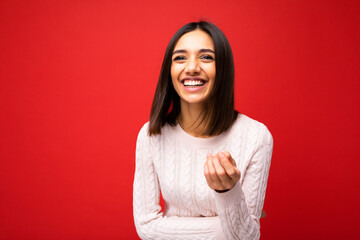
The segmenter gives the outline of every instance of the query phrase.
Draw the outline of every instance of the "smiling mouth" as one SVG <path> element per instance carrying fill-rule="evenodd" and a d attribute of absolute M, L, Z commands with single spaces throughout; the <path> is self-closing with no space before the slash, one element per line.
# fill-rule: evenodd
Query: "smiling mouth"
<path fill-rule="evenodd" d="M 207 82 L 203 80 L 185 80 L 182 82 L 185 87 L 197 87 L 202 86 Z"/>

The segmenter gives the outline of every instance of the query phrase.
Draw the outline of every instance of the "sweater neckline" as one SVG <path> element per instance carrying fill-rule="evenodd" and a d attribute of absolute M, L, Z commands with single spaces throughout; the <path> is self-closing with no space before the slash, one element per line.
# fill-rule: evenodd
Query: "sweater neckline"
<path fill-rule="evenodd" d="M 176 122 L 176 124 L 174 128 L 174 134 L 179 138 L 185 142 L 187 144 L 193 147 L 199 148 L 208 148 L 213 146 L 217 146 L 228 132 L 229 131 L 224 132 L 219 135 L 205 138 L 197 137 L 193 136 L 188 133 L 182 128 L 178 122 Z"/>

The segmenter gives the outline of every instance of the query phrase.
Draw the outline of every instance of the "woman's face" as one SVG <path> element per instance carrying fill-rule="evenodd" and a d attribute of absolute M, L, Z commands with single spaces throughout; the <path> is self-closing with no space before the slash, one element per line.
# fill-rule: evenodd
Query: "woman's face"
<path fill-rule="evenodd" d="M 173 52 L 171 70 L 172 83 L 179 96 L 182 103 L 186 102 L 190 104 L 195 103 L 202 103 L 207 99 L 214 84 L 216 72 L 215 59 L 215 52 L 213 40 L 207 33 L 199 29 L 186 33 L 180 38 L 176 44 Z"/>

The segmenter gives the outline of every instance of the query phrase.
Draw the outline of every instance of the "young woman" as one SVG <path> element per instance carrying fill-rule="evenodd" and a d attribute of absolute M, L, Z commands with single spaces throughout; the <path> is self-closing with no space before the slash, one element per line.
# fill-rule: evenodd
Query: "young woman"
<path fill-rule="evenodd" d="M 166 50 L 151 110 L 150 121 L 143 126 L 138 135 L 136 151 L 136 165 L 133 196 L 134 219 L 138 235 L 143 239 L 260 239 L 260 227 L 259 220 L 262 212 L 272 152 L 273 141 L 270 133 L 264 125 L 234 110 L 234 65 L 230 46 L 224 34 L 213 24 L 206 22 L 194 22 L 185 25 L 174 34 Z M 159 204 L 160 191 L 165 202 L 165 208 L 163 213 Z"/>

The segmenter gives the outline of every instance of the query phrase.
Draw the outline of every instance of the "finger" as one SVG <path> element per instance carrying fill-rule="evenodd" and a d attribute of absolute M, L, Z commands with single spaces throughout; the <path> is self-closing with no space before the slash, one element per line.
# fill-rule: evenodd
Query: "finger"
<path fill-rule="evenodd" d="M 213 189 L 222 190 L 223 190 L 223 187 L 221 185 L 221 181 L 217 174 L 217 173 L 213 164 L 213 162 L 214 156 L 211 156 L 207 162 L 208 172 L 209 170 L 209 175 L 212 181 L 212 182 Z"/>
<path fill-rule="evenodd" d="M 232 157 L 230 153 L 226 151 L 225 153 L 224 151 L 224 154 L 230 161 L 233 166 L 236 166 L 236 162 L 235 161 Z"/>
<path fill-rule="evenodd" d="M 230 189 L 234 186 L 232 178 L 227 174 L 224 168 L 221 164 L 219 159 L 216 155 L 213 159 L 213 163 L 215 170 L 216 171 L 219 178 L 221 182 L 222 187 L 225 189 Z"/>
<path fill-rule="evenodd" d="M 215 189 L 215 185 L 213 180 L 210 175 L 209 166 L 208 168 L 209 161 L 212 161 L 212 155 L 210 154 L 208 154 L 207 159 L 204 165 L 204 175 L 206 179 L 208 185 L 211 189 Z"/>
<path fill-rule="evenodd" d="M 219 155 L 220 160 L 224 169 L 227 174 L 232 180 L 237 182 L 239 180 L 240 176 L 240 172 L 237 168 L 237 167 L 232 164 L 229 159 L 224 153 L 220 152 Z"/>
<path fill-rule="evenodd" d="M 227 174 L 225 169 L 220 160 L 218 156 L 216 156 L 212 159 L 213 165 L 217 174 L 220 179 L 220 180 L 224 181 L 222 180 L 228 180 L 229 178 L 229 176 Z"/>

